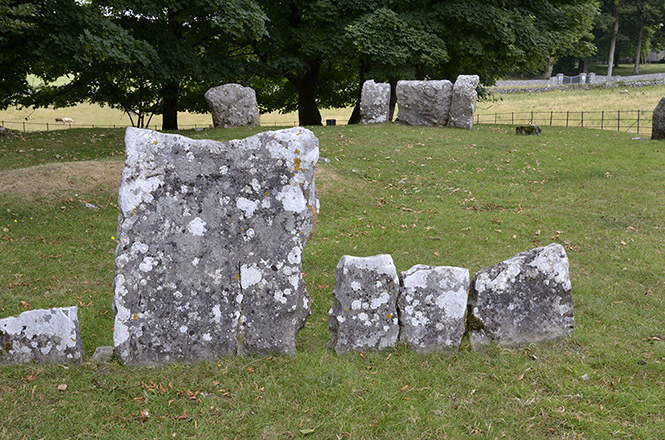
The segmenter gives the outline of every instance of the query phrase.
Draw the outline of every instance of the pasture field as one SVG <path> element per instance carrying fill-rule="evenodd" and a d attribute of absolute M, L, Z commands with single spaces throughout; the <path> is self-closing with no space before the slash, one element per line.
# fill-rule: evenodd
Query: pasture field
<path fill-rule="evenodd" d="M 632 139 L 629 133 L 546 127 L 540 137 L 515 136 L 511 126 L 479 125 L 473 131 L 387 124 L 368 126 L 315 127 L 321 154 L 316 181 L 321 207 L 318 223 L 303 255 L 303 269 L 314 312 L 298 336 L 296 356 L 219 358 L 218 362 L 150 368 L 127 368 L 114 361 L 106 365 L 90 359 L 97 346 L 112 345 L 112 284 L 117 216 L 117 185 L 123 162 L 123 129 L 74 129 L 26 134 L 19 138 L 0 137 L 0 319 L 31 309 L 77 305 L 86 359 L 81 366 L 42 365 L 0 366 L 0 439 L 286 438 L 368 439 L 550 438 L 561 439 L 665 439 L 665 142 Z M 390 252 L 400 272 L 416 264 L 462 266 L 474 273 L 525 250 L 554 242 L 562 244 L 568 253 L 577 327 L 571 338 L 513 349 L 493 347 L 474 353 L 465 340 L 458 353 L 413 354 L 402 345 L 380 352 L 338 355 L 324 347 L 330 336 L 327 325 L 336 265 L 342 255 L 366 256 Z M 247 136 L 266 128 L 241 128 L 180 132 L 187 136 L 225 140 Z"/>

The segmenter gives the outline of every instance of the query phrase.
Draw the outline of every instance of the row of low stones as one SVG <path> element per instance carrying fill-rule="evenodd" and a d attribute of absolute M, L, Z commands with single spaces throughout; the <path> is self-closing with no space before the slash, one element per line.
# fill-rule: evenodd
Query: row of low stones
<path fill-rule="evenodd" d="M 396 92 L 398 111 L 397 120 L 411 125 L 442 126 L 448 125 L 452 127 L 467 129 L 472 129 L 477 96 L 476 89 L 479 83 L 479 77 L 475 75 L 459 75 L 454 85 L 448 80 L 413 81 L 402 80 L 397 83 Z M 390 84 L 384 83 L 378 83 L 370 80 L 363 83 L 360 106 L 361 123 L 367 124 L 389 122 L 390 109 L 389 109 L 391 90 Z"/>
<path fill-rule="evenodd" d="M 314 184 L 314 168 L 319 156 L 318 140 L 311 131 L 297 127 L 226 142 L 188 139 L 182 136 L 131 128 L 126 131 L 126 161 L 119 189 L 119 210 L 114 287 L 114 354 L 125 365 L 156 365 L 174 362 L 212 361 L 237 354 L 295 353 L 295 337 L 311 312 L 311 301 L 302 278 L 302 254 L 320 208 Z M 339 351 L 379 348 L 395 343 L 401 318 L 403 339 L 416 350 L 427 351 L 435 339 L 440 348 L 456 347 L 461 336 L 467 271 L 418 266 L 403 274 L 404 290 L 397 315 L 398 279 L 385 256 L 367 260 L 344 257 L 337 277 L 330 326 L 334 336 L 330 346 Z M 509 345 L 561 336 L 572 331 L 572 307 L 567 261 L 562 247 L 554 245 L 519 256 L 477 274 L 469 298 L 468 324 L 473 345 L 492 340 Z M 83 358 L 76 307 L 46 311 L 34 311 L 0 321 L 0 363 L 35 361 L 80 362 Z M 504 300 L 482 295 L 493 284 Z M 529 323 L 537 324 L 536 337 L 528 336 L 524 330 Z M 448 317 L 459 322 L 451 331 Z M 420 287 L 432 290 L 421 298 Z M 440 336 L 445 329 L 451 336 Z"/>

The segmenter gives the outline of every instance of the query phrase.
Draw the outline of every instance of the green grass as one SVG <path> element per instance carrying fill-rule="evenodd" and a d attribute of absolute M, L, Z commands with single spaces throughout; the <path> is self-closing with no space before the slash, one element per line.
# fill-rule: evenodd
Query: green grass
<path fill-rule="evenodd" d="M 112 278 L 117 216 L 116 195 L 107 184 L 74 196 L 71 191 L 32 199 L 19 191 L 3 194 L 0 205 L 0 317 L 12 316 L 27 309 L 78 305 L 86 359 L 81 367 L 52 365 L 0 366 L 0 439 L 103 438 L 229 438 L 423 439 L 438 438 L 665 438 L 665 341 L 665 230 L 665 143 L 631 140 L 631 134 L 580 129 L 545 128 L 541 137 L 517 137 L 509 126 L 481 125 L 470 131 L 385 124 L 376 126 L 315 127 L 324 160 L 316 168 L 321 211 L 313 236 L 305 248 L 303 268 L 314 311 L 298 337 L 295 357 L 240 357 L 193 365 L 174 365 L 158 368 L 125 368 L 116 362 L 101 364 L 89 359 L 97 345 L 112 345 Z M 399 272 L 418 264 L 462 266 L 473 272 L 525 250 L 555 242 L 563 244 L 568 251 L 576 319 L 576 332 L 568 339 L 516 349 L 493 348 L 473 353 L 465 340 L 459 353 L 416 355 L 401 347 L 376 353 L 339 355 L 324 348 L 330 337 L 327 325 L 336 265 L 342 255 L 392 254 Z M 49 134 L 30 134 L 19 140 L 0 139 L 0 173 L 20 179 L 22 169 L 31 165 L 89 159 L 122 160 L 122 130 L 75 130 Z M 248 136 L 262 129 L 244 128 L 182 134 L 224 140 Z"/>
<path fill-rule="evenodd" d="M 639 74 L 648 74 L 665 73 L 665 63 L 640 63 L 639 70 Z M 634 64 L 620 64 L 613 68 L 612 75 L 629 76 L 633 75 Z M 594 72 L 599 75 L 607 75 L 607 65 L 600 65 L 592 63 L 589 67 L 589 72 Z"/>

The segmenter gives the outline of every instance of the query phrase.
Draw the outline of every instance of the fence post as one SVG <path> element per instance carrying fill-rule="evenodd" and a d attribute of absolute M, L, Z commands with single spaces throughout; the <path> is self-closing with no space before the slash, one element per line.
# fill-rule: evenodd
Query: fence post
<path fill-rule="evenodd" d="M 26 133 L 26 126 L 25 122 L 22 123 L 23 127 L 23 132 Z"/>
<path fill-rule="evenodd" d="M 640 110 L 638 110 L 637 113 L 637 134 L 639 134 L 640 130 Z"/>
<path fill-rule="evenodd" d="M 550 118 L 550 124 L 548 125 L 552 126 L 553 115 L 553 111 L 551 111 Z"/>
<path fill-rule="evenodd" d="M 511 112 L 511 124 L 514 125 L 514 112 Z"/>
<path fill-rule="evenodd" d="M 582 111 L 581 114 L 581 127 L 584 127 L 584 111 Z"/>
<path fill-rule="evenodd" d="M 566 114 L 566 127 L 568 127 L 569 123 L 569 111 L 567 111 Z"/>
<path fill-rule="evenodd" d="M 495 111 L 494 120 L 494 124 L 497 124 L 497 114 Z"/>
<path fill-rule="evenodd" d="M 601 111 L 601 130 L 603 130 L 604 126 L 604 111 Z"/>
<path fill-rule="evenodd" d="M 534 113 L 535 112 L 531 111 L 531 115 L 530 124 L 531 124 L 535 123 L 533 121 L 534 117 Z"/>
<path fill-rule="evenodd" d="M 617 131 L 620 131 L 620 115 L 621 111 L 619 110 L 618 109 L 617 126 Z"/>

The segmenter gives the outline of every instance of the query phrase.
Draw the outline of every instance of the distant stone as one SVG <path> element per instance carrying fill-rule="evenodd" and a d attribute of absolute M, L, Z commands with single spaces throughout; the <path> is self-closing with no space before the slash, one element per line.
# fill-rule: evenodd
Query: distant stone
<path fill-rule="evenodd" d="M 101 346 L 96 348 L 92 358 L 99 362 L 109 362 L 114 354 L 114 346 Z"/>
<path fill-rule="evenodd" d="M 396 303 L 399 292 L 399 281 L 391 255 L 380 255 L 364 258 L 344 255 L 337 265 L 333 295 L 333 305 L 329 312 L 328 324 L 333 336 L 327 346 L 339 353 L 374 350 L 395 346 L 399 332 Z"/>
<path fill-rule="evenodd" d="M 658 140 L 665 139 L 665 96 L 659 102 L 653 112 L 652 121 L 652 134 L 651 139 Z"/>
<path fill-rule="evenodd" d="M 519 254 L 494 266 L 485 268 L 476 273 L 472 281 L 468 305 L 468 329 L 472 348 L 477 349 L 491 343 L 512 347 L 524 344 L 542 342 L 568 336 L 574 331 L 574 318 L 568 258 L 563 247 L 558 244 L 551 244 L 545 247 L 533 249 Z"/>
<path fill-rule="evenodd" d="M 389 83 L 375 83 L 372 79 L 364 82 L 362 89 L 360 106 L 361 124 L 383 123 L 388 122 L 389 114 L 389 108 L 391 88 Z"/>
<path fill-rule="evenodd" d="M 231 83 L 209 89 L 204 96 L 208 103 L 211 109 L 214 127 L 225 127 L 256 126 L 260 125 L 260 118 L 258 110 L 255 91 L 251 88 Z"/>
<path fill-rule="evenodd" d="M 0 137 L 21 137 L 21 133 L 17 131 L 9 129 L 9 128 L 2 126 L 0 126 Z"/>
<path fill-rule="evenodd" d="M 126 131 L 126 160 L 119 190 L 119 218 L 114 285 L 115 328 L 114 337 L 115 354 L 124 365 L 155 365 L 173 362 L 217 361 L 220 357 L 240 354 L 295 353 L 295 337 L 310 313 L 311 306 L 302 277 L 303 248 L 311 232 L 318 210 L 313 171 L 319 155 L 318 141 L 311 131 L 298 127 L 225 142 L 194 140 L 181 136 L 131 128 Z"/>
<path fill-rule="evenodd" d="M 470 278 L 468 269 L 453 267 L 434 267 L 422 265 L 416 265 L 407 271 L 400 274 L 401 292 L 398 301 L 400 332 L 400 340 L 406 342 L 410 349 L 418 353 L 424 353 L 434 351 L 454 351 L 458 350 L 465 331 L 465 315 Z"/>
<path fill-rule="evenodd" d="M 81 364 L 84 354 L 80 336 L 79 324 L 77 316 L 77 306 L 61 308 L 33 310 L 22 313 L 17 317 L 4 318 L 0 320 L 0 364 L 21 364 L 30 362 L 43 363 L 68 363 Z"/>
<path fill-rule="evenodd" d="M 452 127 L 471 130 L 473 127 L 473 116 L 475 112 L 477 97 L 477 93 L 476 89 L 479 83 L 479 75 L 459 75 L 453 87 L 452 97 L 452 101 L 450 109 L 450 120 L 449 125 Z"/>
<path fill-rule="evenodd" d="M 516 127 L 516 135 L 533 135 L 540 136 L 541 132 L 541 127 L 537 125 L 529 124 L 530 125 L 520 126 Z"/>
<path fill-rule="evenodd" d="M 398 110 L 398 121 L 411 125 L 438 126 L 443 126 L 448 123 L 451 104 L 452 92 L 452 83 L 447 80 L 417 81 L 410 81 L 402 80 L 397 83 L 396 90 Z"/>

